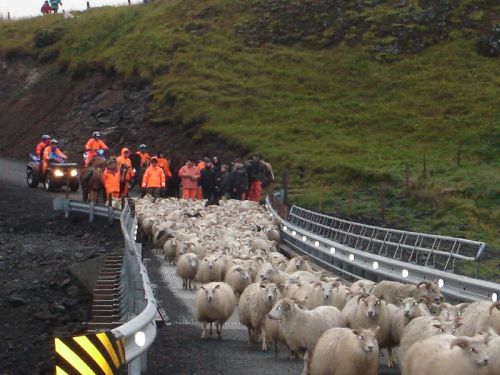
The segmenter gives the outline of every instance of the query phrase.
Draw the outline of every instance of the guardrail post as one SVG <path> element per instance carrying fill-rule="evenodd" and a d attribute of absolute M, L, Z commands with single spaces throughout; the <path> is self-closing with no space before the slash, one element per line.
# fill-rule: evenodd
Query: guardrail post
<path fill-rule="evenodd" d="M 94 204 L 95 206 L 94 202 L 91 202 L 89 205 L 89 223 L 92 223 L 94 218 Z"/>
<path fill-rule="evenodd" d="M 65 218 L 67 218 L 69 217 L 70 209 L 70 200 L 68 199 L 67 198 L 64 202 L 64 214 Z"/>

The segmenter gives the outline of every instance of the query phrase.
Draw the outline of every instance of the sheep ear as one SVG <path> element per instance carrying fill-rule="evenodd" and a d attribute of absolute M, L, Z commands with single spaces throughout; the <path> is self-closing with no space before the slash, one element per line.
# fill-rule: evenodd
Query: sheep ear
<path fill-rule="evenodd" d="M 377 334 L 379 332 L 380 328 L 380 326 L 377 326 L 372 329 L 372 330 L 374 334 Z"/>
<path fill-rule="evenodd" d="M 440 323 L 436 323 L 432 325 L 435 329 L 436 328 L 441 329 L 442 328 Z"/>
<path fill-rule="evenodd" d="M 451 349 L 455 346 L 457 346 L 461 348 L 462 349 L 467 349 L 469 346 L 469 341 L 461 337 L 458 337 L 452 341 L 450 345 L 450 349 Z"/>
<path fill-rule="evenodd" d="M 203 285 L 199 287 L 201 288 L 199 289 L 202 289 L 206 291 L 206 289 Z"/>
<path fill-rule="evenodd" d="M 490 306 L 489 311 L 490 316 L 495 308 L 496 309 L 500 311 L 500 301 L 498 301 L 494 303 Z"/>
<path fill-rule="evenodd" d="M 303 256 L 303 260 L 308 261 L 309 259 L 309 257 L 307 256 Z"/>
<path fill-rule="evenodd" d="M 357 329 L 354 329 L 352 330 L 353 334 L 354 334 L 358 336 L 361 334 L 361 330 Z"/>
<path fill-rule="evenodd" d="M 281 283 L 277 285 L 281 293 L 284 289 L 285 287 L 285 285 L 283 283 Z"/>
<path fill-rule="evenodd" d="M 214 288 L 215 291 L 217 289 L 220 288 L 221 284 L 217 284 Z"/>
<path fill-rule="evenodd" d="M 261 282 L 260 287 L 261 289 L 265 289 L 266 288 L 266 284 L 262 283 Z"/>

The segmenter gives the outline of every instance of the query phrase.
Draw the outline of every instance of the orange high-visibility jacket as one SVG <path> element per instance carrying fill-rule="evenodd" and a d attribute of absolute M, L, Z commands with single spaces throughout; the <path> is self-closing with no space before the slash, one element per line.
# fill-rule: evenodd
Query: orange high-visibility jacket
<path fill-rule="evenodd" d="M 196 166 L 196 167 L 200 172 L 204 169 L 205 169 L 206 166 L 204 161 L 200 161 Z"/>
<path fill-rule="evenodd" d="M 146 170 L 143 177 L 142 184 L 142 188 L 165 188 L 165 174 L 162 168 L 156 166 L 150 165 Z"/>
<path fill-rule="evenodd" d="M 126 181 L 130 181 L 133 175 L 133 169 L 132 164 L 130 158 L 125 156 L 125 152 L 130 151 L 126 148 L 122 148 L 121 153 L 121 157 L 120 155 L 117 159 L 117 170 L 120 171 L 123 164 L 127 166 L 127 171 L 125 177 Z"/>
<path fill-rule="evenodd" d="M 181 177 L 182 184 L 182 188 L 185 189 L 197 189 L 198 187 L 198 181 L 200 177 L 200 173 L 198 169 L 194 166 L 192 167 L 187 166 L 189 165 L 185 165 L 178 171 L 178 176 Z"/>
<path fill-rule="evenodd" d="M 119 193 L 120 191 L 120 174 L 118 170 L 112 170 L 108 168 L 107 167 L 103 173 L 102 178 L 103 185 L 105 186 L 106 194 L 108 195 L 114 193 Z"/>
<path fill-rule="evenodd" d="M 44 141 L 40 142 L 36 147 L 35 152 L 37 156 L 41 159 L 43 159 L 43 153 L 42 153 L 45 148 L 50 146 L 50 139 L 48 142 Z"/>
<path fill-rule="evenodd" d="M 166 178 L 172 177 L 172 175 L 169 164 L 168 160 L 166 158 L 158 157 L 158 166 L 162 168 L 164 171 Z"/>
<path fill-rule="evenodd" d="M 87 162 L 91 160 L 97 156 L 97 150 L 101 149 L 104 150 L 108 150 L 107 146 L 102 140 L 98 139 L 90 138 L 87 142 L 85 146 L 85 150 L 88 151 L 86 160 Z"/>
<path fill-rule="evenodd" d="M 67 159 L 66 155 L 59 150 L 59 148 L 57 148 L 53 151 L 51 146 L 49 146 L 45 148 L 43 154 L 43 161 L 49 162 L 50 161 L 50 157 L 49 156 L 51 152 L 55 154 L 59 157 L 63 159 Z"/>
<path fill-rule="evenodd" d="M 149 162 L 151 157 L 150 156 L 147 152 L 145 152 L 137 151 L 136 153 L 141 159 L 141 167 L 142 167 L 146 166 Z"/>

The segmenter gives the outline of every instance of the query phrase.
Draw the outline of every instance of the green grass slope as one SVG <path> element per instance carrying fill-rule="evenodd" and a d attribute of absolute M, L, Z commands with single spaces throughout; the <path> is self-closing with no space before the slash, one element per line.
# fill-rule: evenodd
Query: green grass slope
<path fill-rule="evenodd" d="M 477 54 L 476 42 L 479 35 L 500 20 L 500 6 L 495 1 L 475 0 L 338 1 L 232 0 L 164 0 L 145 6 L 94 9 L 77 15 L 73 20 L 49 17 L 0 24 L 0 50 L 8 57 L 30 55 L 59 66 L 77 77 L 92 69 L 104 69 L 127 78 L 138 77 L 152 83 L 153 127 L 177 126 L 196 130 L 195 137 L 213 133 L 247 150 L 260 151 L 279 171 L 290 170 L 292 198 L 295 202 L 312 208 L 418 230 L 486 241 L 492 248 L 499 248 L 500 206 L 500 107 L 498 103 L 500 61 Z M 39 40 L 43 33 L 42 48 L 34 47 L 34 40 Z M 460 166 L 456 161 L 460 144 Z"/>

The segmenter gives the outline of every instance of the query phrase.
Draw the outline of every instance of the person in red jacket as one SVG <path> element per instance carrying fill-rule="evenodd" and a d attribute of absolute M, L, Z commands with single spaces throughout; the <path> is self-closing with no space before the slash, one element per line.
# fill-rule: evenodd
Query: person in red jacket
<path fill-rule="evenodd" d="M 145 171 L 142 182 L 142 189 L 145 189 L 147 194 L 149 194 L 156 198 L 160 196 L 161 189 L 165 189 L 165 174 L 162 168 L 158 166 L 158 160 L 155 156 L 151 160 L 150 166 Z"/>
<path fill-rule="evenodd" d="M 85 146 L 85 150 L 87 151 L 87 154 L 85 162 L 85 166 L 88 166 L 89 162 L 96 157 L 97 157 L 97 152 L 99 149 L 104 150 L 109 150 L 108 146 L 102 141 L 101 137 L 100 132 L 96 131 L 94 131 L 91 138 L 88 140 Z"/>
<path fill-rule="evenodd" d="M 107 199 L 116 199 L 120 198 L 120 173 L 117 167 L 116 161 L 111 161 L 108 166 L 105 170 L 102 175 L 102 181 L 105 188 L 106 194 Z"/>
<path fill-rule="evenodd" d="M 43 15 L 47 15 L 50 14 L 51 10 L 51 7 L 48 0 L 46 0 L 42 6 L 41 8 L 41 12 Z"/>
<path fill-rule="evenodd" d="M 195 166 L 192 159 L 188 159 L 185 165 L 179 170 L 178 175 L 181 179 L 182 189 L 182 199 L 196 200 L 199 186 L 198 185 L 198 181 L 200 177 L 200 172 Z"/>
<path fill-rule="evenodd" d="M 67 156 L 59 150 L 58 146 L 58 142 L 56 139 L 52 139 L 49 147 L 45 147 L 43 153 L 42 174 L 45 175 L 45 173 L 48 167 L 50 162 L 54 161 L 59 162 L 67 159 Z"/>
<path fill-rule="evenodd" d="M 43 134 L 42 139 L 40 143 L 39 142 L 35 149 L 35 153 L 39 158 L 41 162 L 43 159 L 43 152 L 46 147 L 50 146 L 51 137 L 48 135 L 44 135 Z"/>
<path fill-rule="evenodd" d="M 121 196 L 128 197 L 129 188 L 129 184 L 131 180 L 134 175 L 134 170 L 132 166 L 132 163 L 129 157 L 130 153 L 129 148 L 122 148 L 120 156 L 117 159 L 117 168 L 120 173 L 120 190 Z"/>

